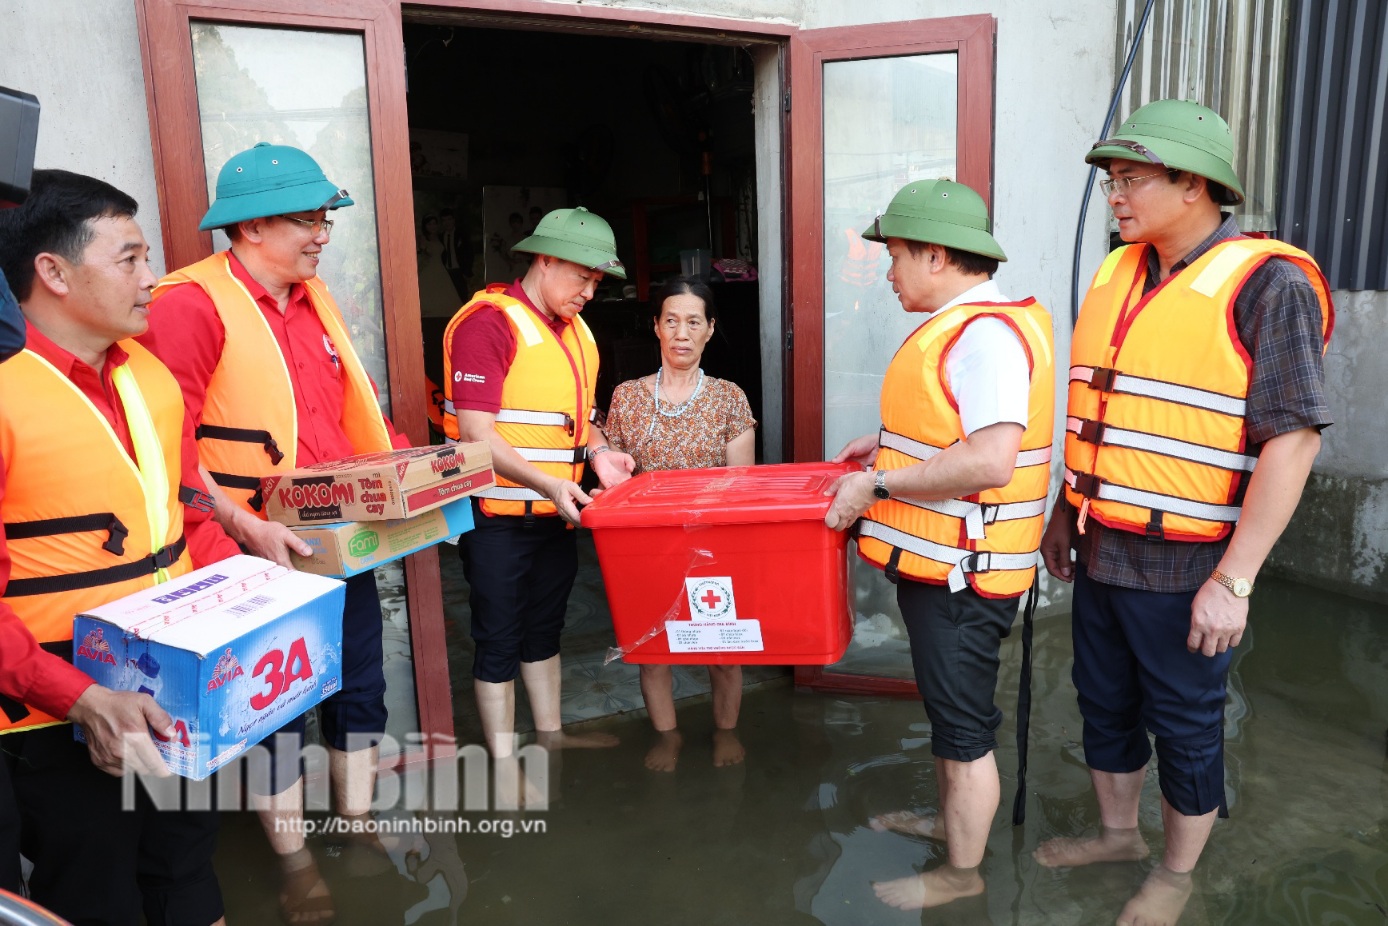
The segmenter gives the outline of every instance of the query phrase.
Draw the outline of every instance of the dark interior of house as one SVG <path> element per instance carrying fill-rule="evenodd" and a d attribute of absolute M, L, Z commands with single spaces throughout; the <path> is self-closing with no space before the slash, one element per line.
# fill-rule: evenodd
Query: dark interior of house
<path fill-rule="evenodd" d="M 741 385 L 759 418 L 761 404 L 752 59 L 744 49 L 726 45 L 444 24 L 434 21 L 405 23 L 410 139 L 426 371 L 436 384 L 442 377 L 442 335 L 451 316 L 477 289 L 523 276 L 529 256 L 509 251 L 552 208 L 583 206 L 610 221 L 629 279 L 606 278 L 583 316 L 598 341 L 601 359 L 597 406 L 604 409 L 617 383 L 654 372 L 660 360 L 649 297 L 668 277 L 691 272 L 703 274 L 714 291 L 719 315 L 715 335 L 702 360 L 705 371 Z"/>

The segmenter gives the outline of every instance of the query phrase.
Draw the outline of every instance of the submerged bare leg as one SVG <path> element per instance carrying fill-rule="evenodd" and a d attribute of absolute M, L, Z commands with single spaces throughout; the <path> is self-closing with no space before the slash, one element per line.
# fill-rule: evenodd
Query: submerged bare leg
<path fill-rule="evenodd" d="M 985 886 L 977 868 L 960 869 L 948 864 L 924 873 L 886 882 L 874 882 L 873 887 L 877 896 L 883 903 L 898 909 L 921 909 L 943 905 L 959 899 L 982 894 Z"/>
<path fill-rule="evenodd" d="M 1032 855 L 1044 867 L 1075 867 L 1100 862 L 1136 861 L 1149 856 L 1150 850 L 1138 830 L 1138 803 L 1145 774 L 1145 769 L 1127 773 L 1113 773 L 1090 770 L 1100 809 L 1101 829 L 1098 835 L 1087 837 L 1060 837 L 1043 842 Z"/>

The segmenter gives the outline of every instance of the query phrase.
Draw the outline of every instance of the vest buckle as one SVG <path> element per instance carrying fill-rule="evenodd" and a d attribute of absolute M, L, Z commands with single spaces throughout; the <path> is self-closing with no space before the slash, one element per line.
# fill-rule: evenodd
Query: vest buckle
<path fill-rule="evenodd" d="M 1097 367 L 1092 369 L 1092 374 L 1088 385 L 1090 389 L 1110 393 L 1114 391 L 1118 371 L 1114 369 Z"/>
<path fill-rule="evenodd" d="M 1102 482 L 1100 478 L 1093 474 L 1081 473 L 1075 473 L 1074 491 L 1087 498 L 1098 498 Z"/>
<path fill-rule="evenodd" d="M 174 548 L 167 546 L 151 555 L 150 559 L 155 569 L 166 569 L 172 566 L 178 560 Z"/>
<path fill-rule="evenodd" d="M 1103 421 L 1089 420 L 1083 420 L 1081 424 L 1077 436 L 1080 441 L 1098 445 L 1103 443 L 1103 436 L 1107 426 Z"/>
<path fill-rule="evenodd" d="M 564 419 L 566 432 L 570 437 L 575 436 L 576 432 L 575 422 L 572 416 L 571 416 L 564 412 Z"/>
<path fill-rule="evenodd" d="M 284 458 L 284 454 L 278 447 L 276 440 L 268 434 L 263 446 L 270 458 L 272 465 L 279 465 Z"/>
<path fill-rule="evenodd" d="M 108 538 L 102 545 L 102 549 L 116 556 L 124 556 L 124 543 L 129 534 L 128 530 L 119 519 L 113 516 L 111 521 L 107 527 Z"/>
<path fill-rule="evenodd" d="M 960 566 L 961 570 L 966 573 L 986 573 L 991 571 L 991 551 L 978 551 L 970 554 L 961 561 Z"/>

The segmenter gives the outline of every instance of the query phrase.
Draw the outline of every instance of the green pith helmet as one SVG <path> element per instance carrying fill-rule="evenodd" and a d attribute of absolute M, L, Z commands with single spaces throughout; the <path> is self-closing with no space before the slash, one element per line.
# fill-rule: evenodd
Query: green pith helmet
<path fill-rule="evenodd" d="M 224 165 L 218 176 L 215 200 L 199 225 L 200 231 L 226 227 L 245 220 L 289 213 L 333 209 L 354 204 L 345 190 L 328 181 L 319 165 L 309 154 L 295 147 L 262 142 L 234 156 Z"/>
<path fill-rule="evenodd" d="M 881 242 L 893 237 L 949 247 L 1003 261 L 1007 260 L 1005 253 L 991 234 L 987 208 L 981 197 L 968 186 L 944 179 L 926 179 L 907 184 L 895 195 L 887 208 L 862 235 L 866 240 Z"/>
<path fill-rule="evenodd" d="M 588 269 L 597 270 L 623 280 L 627 278 L 625 268 L 616 254 L 615 239 L 610 226 L 605 220 L 582 207 L 570 209 L 557 209 L 544 216 L 530 236 L 512 246 L 513 251 L 547 255 L 578 264 Z"/>
<path fill-rule="evenodd" d="M 1175 170 L 1187 171 L 1206 178 L 1224 189 L 1210 188 L 1216 203 L 1231 205 L 1243 203 L 1244 193 L 1233 167 L 1233 143 L 1231 131 L 1225 120 L 1212 110 L 1194 102 L 1181 100 L 1161 100 L 1144 105 L 1130 115 L 1114 137 L 1096 142 L 1084 160 L 1106 170 L 1109 160 L 1116 158 L 1156 164 Z"/>

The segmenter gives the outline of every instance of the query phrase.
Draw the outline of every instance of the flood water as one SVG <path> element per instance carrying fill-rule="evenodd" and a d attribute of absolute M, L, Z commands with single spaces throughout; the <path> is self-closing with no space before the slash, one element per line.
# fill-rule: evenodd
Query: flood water
<path fill-rule="evenodd" d="M 1069 678 L 1069 621 L 1061 616 L 1038 621 L 1027 822 L 1014 828 L 1008 819 L 1016 766 L 1013 725 L 1020 633 L 1007 640 L 999 702 L 1007 713 L 998 754 L 1004 794 L 982 869 L 986 894 L 923 913 L 897 912 L 876 900 L 871 882 L 905 877 L 943 862 L 942 845 L 868 828 L 872 815 L 899 809 L 933 810 L 937 803 L 928 723 L 918 702 L 797 692 L 784 679 L 746 693 L 739 734 L 747 754 L 741 766 L 713 768 L 709 705 L 696 699 L 679 706 L 684 745 L 674 773 L 648 772 L 643 759 L 655 740 L 644 717 L 632 714 L 587 723 L 582 729 L 615 733 L 622 744 L 607 750 L 570 750 L 554 757 L 548 812 L 463 814 L 476 826 L 510 825 L 513 834 L 409 836 L 391 850 L 395 869 L 365 877 L 353 871 L 332 836 L 309 840 L 335 897 L 340 924 L 853 924 L 1110 924 L 1156 862 L 1103 864 L 1083 869 L 1047 870 L 1033 862 L 1030 851 L 1046 838 L 1096 831 L 1099 820 L 1079 742 L 1079 719 Z M 1259 584 L 1248 631 L 1234 661 L 1226 716 L 1228 820 L 1218 822 L 1199 868 L 1183 924 L 1388 924 L 1388 609 L 1270 580 Z M 226 814 L 218 860 L 230 923 L 278 923 L 276 866 L 253 816 Z M 1162 850 L 1155 768 L 1144 792 L 1142 830 L 1157 860 Z M 545 833 L 519 833 L 526 821 L 543 821 Z"/>

